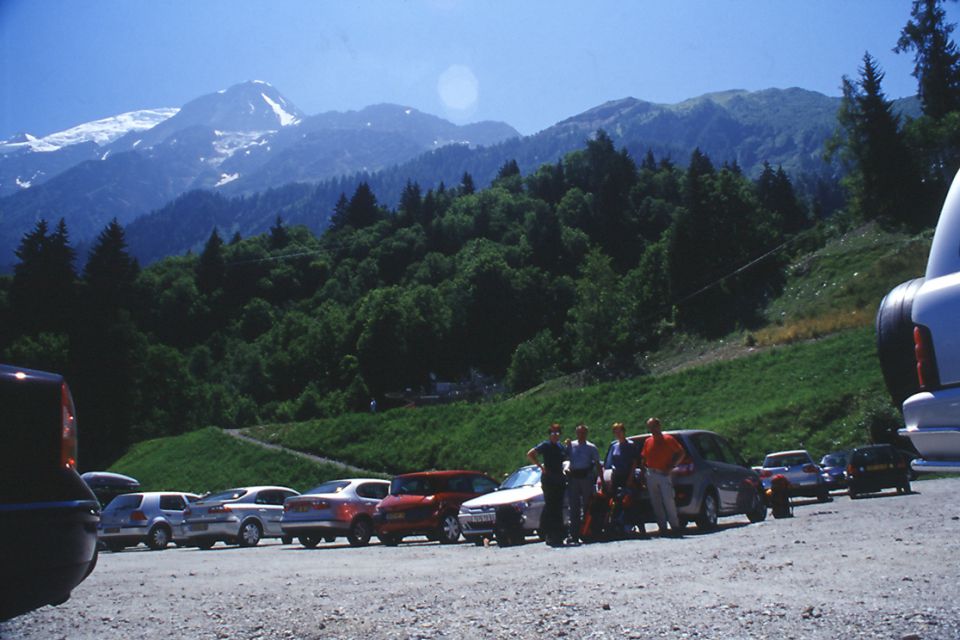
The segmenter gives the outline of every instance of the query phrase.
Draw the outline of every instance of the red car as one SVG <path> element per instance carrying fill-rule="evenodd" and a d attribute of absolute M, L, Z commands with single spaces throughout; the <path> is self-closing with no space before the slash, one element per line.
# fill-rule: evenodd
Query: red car
<path fill-rule="evenodd" d="M 498 487 L 498 483 L 483 473 L 471 471 L 433 471 L 413 473 L 397 476 L 391 482 L 389 495 L 380 502 L 374 517 L 377 536 L 384 545 L 395 546 L 406 536 L 422 535 L 445 544 L 455 543 L 460 539 L 461 531 L 458 515 L 460 505 L 467 500 L 492 491 Z"/>

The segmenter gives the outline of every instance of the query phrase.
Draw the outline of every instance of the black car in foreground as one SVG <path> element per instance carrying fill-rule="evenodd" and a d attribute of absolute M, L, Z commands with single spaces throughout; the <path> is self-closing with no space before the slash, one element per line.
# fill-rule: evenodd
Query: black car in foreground
<path fill-rule="evenodd" d="M 77 473 L 77 426 L 75 409 L 68 385 L 60 375 L 0 364 L 0 527 L 0 620 L 4 620 L 48 604 L 55 605 L 67 601 L 72 590 L 90 574 L 97 561 L 97 528 L 100 507 L 95 496 Z"/>
<path fill-rule="evenodd" d="M 875 493 L 888 488 L 896 488 L 898 493 L 911 493 L 909 463 L 898 450 L 889 444 L 879 444 L 855 448 L 850 452 L 847 469 L 848 492 L 851 499 L 857 499 L 861 494 Z"/>

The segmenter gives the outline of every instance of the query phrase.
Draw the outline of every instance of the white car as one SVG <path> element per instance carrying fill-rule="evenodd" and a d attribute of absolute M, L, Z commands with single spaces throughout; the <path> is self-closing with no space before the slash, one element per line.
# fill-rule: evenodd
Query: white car
<path fill-rule="evenodd" d="M 510 534 L 510 539 L 498 539 L 498 544 L 504 546 L 520 542 L 524 536 L 538 534 L 544 503 L 543 493 L 540 483 L 540 469 L 533 464 L 519 469 L 505 479 L 497 490 L 466 501 L 461 505 L 458 517 L 464 538 L 479 545 L 483 543 L 483 539 L 496 537 L 498 510 L 507 511 L 516 527 Z M 499 538 L 504 538 L 502 531 Z"/>
<path fill-rule="evenodd" d="M 267 486 L 256 486 L 232 489 L 205 497 L 189 506 L 185 513 L 184 532 L 188 539 L 188 545 L 208 549 L 218 541 L 248 547 L 256 546 L 262 538 L 281 538 L 286 544 L 293 540 L 280 527 L 286 498 L 299 495 L 297 491 L 285 487 Z"/>
<path fill-rule="evenodd" d="M 909 439 L 922 457 L 911 462 L 915 471 L 960 472 L 960 321 L 960 181 L 959 177 L 954 179 L 940 215 L 929 256 L 925 276 L 896 286 L 882 301 L 877 315 L 878 349 L 885 380 L 895 403 L 902 404 L 905 427 L 898 432 Z"/>

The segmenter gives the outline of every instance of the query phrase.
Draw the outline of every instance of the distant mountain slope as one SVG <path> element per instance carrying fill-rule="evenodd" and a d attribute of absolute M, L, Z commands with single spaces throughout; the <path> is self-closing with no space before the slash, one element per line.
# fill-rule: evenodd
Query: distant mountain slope
<path fill-rule="evenodd" d="M 83 144 L 66 144 L 55 151 L 52 142 L 26 138 L 0 145 L 0 194 L 9 194 L 0 200 L 0 270 L 10 265 L 19 240 L 41 216 L 53 220 L 65 217 L 74 242 L 90 241 L 113 216 L 126 223 L 159 208 L 191 189 L 222 189 L 229 194 L 249 194 L 300 181 L 314 183 L 341 175 L 378 171 L 410 160 L 423 152 L 450 144 L 490 144 L 520 135 L 508 124 L 487 122 L 462 127 L 407 107 L 382 104 L 356 112 L 320 114 L 309 118 L 268 83 L 253 80 L 194 100 L 177 110 L 156 110 L 153 126 L 115 127 L 112 136 L 72 137 Z M 94 129 L 91 124 L 74 129 Z"/>

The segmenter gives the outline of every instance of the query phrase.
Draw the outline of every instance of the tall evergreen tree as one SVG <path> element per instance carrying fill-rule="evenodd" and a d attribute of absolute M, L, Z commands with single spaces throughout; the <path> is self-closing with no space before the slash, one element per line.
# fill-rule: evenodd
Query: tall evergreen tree
<path fill-rule="evenodd" d="M 270 228 L 269 243 L 271 250 L 276 250 L 285 248 L 289 244 L 290 238 L 289 233 L 281 216 L 277 214 L 274 225 Z"/>
<path fill-rule="evenodd" d="M 894 113 L 892 104 L 883 93 L 881 85 L 884 75 L 870 54 L 865 53 L 858 83 L 843 77 L 843 95 L 838 113 L 839 128 L 828 147 L 828 155 L 838 154 L 848 172 L 844 182 L 850 196 L 852 210 L 863 219 L 878 219 L 888 222 L 913 222 L 920 191 L 919 175 L 912 162 L 912 157 L 899 127 L 899 117 Z"/>
<path fill-rule="evenodd" d="M 31 231 L 25 234 L 16 252 L 19 262 L 14 268 L 14 274 L 10 290 L 10 305 L 18 311 L 15 317 L 17 324 L 25 333 L 37 333 L 43 331 L 67 331 L 72 325 L 72 312 L 76 294 L 77 275 L 74 266 L 75 252 L 70 246 L 66 223 L 62 218 L 53 233 L 48 233 L 48 225 L 42 218 Z"/>
<path fill-rule="evenodd" d="M 474 183 L 473 178 L 470 173 L 464 171 L 459 188 L 459 192 L 463 195 L 469 195 L 475 193 L 475 187 Z"/>
<path fill-rule="evenodd" d="M 124 230 L 115 217 L 100 234 L 90 252 L 83 274 L 83 282 L 86 288 L 86 297 L 91 301 L 94 308 L 129 309 L 133 306 L 134 283 L 139 272 L 139 263 L 128 253 Z"/>
<path fill-rule="evenodd" d="M 913 74 L 918 79 L 918 92 L 925 115 L 938 119 L 953 111 L 960 109 L 960 53 L 951 38 L 955 25 L 947 24 L 942 0 L 914 0 L 911 11 L 911 18 L 903 29 L 894 51 L 901 53 L 913 51 L 915 64 Z"/>
<path fill-rule="evenodd" d="M 216 226 L 211 233 L 198 260 L 196 269 L 197 287 L 202 294 L 209 295 L 224 286 L 226 270 L 223 252 L 223 243 Z"/>

